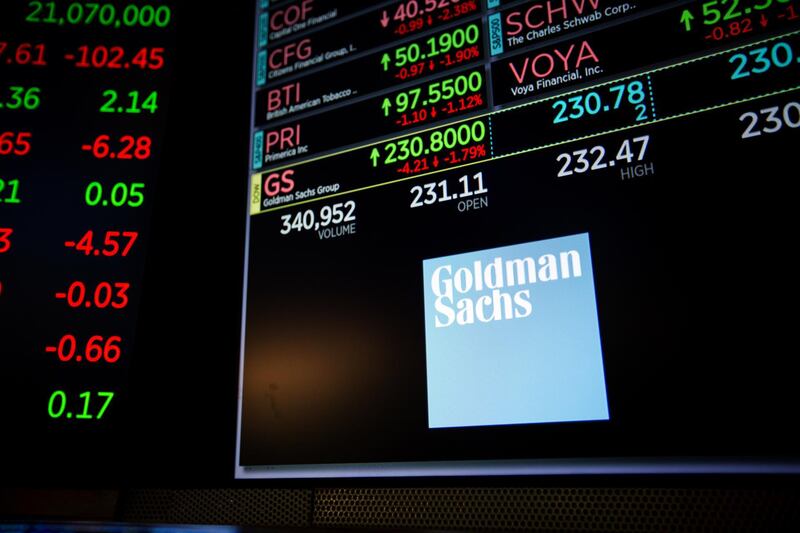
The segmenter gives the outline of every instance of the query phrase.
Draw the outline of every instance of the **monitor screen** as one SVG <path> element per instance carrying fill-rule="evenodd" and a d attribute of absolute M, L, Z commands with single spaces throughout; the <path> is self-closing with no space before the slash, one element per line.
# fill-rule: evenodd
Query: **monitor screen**
<path fill-rule="evenodd" d="M 129 398 L 129 377 L 138 339 L 146 262 L 157 192 L 164 180 L 166 129 L 176 65 L 177 9 L 171 2 L 32 2 L 16 0 L 0 4 L 0 332 L 0 395 L 3 423 L 3 465 L 47 478 L 52 466 L 74 462 L 84 471 L 99 471 L 119 461 Z"/>
<path fill-rule="evenodd" d="M 67 483 L 247 483 L 251 480 L 548 475 L 552 474 L 799 473 L 800 464 L 790 424 L 796 410 L 790 287 L 792 216 L 800 106 L 800 2 L 783 0 L 629 2 L 617 0 L 395 0 L 369 3 L 334 0 L 251 1 L 208 6 L 179 0 L 15 1 L 0 3 L 0 408 L 5 479 Z"/>
<path fill-rule="evenodd" d="M 797 170 L 791 150 L 800 122 L 797 16 L 792 2 L 753 2 L 727 6 L 696 2 L 558 1 L 404 1 L 368 5 L 317 0 L 256 5 L 249 212 L 247 229 L 236 474 L 239 478 L 482 475 L 581 472 L 769 471 L 797 466 L 771 464 L 777 453 L 793 454 L 786 421 L 796 407 L 788 380 L 790 334 L 779 304 L 781 251 L 790 238 L 788 179 Z"/>

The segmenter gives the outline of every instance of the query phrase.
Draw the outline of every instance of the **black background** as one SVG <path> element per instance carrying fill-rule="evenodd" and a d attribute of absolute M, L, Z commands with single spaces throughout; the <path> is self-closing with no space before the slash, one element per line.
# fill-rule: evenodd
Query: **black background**
<path fill-rule="evenodd" d="M 338 339 L 337 349 L 349 354 L 358 384 L 351 396 L 336 396 L 331 417 L 308 424 L 278 446 L 261 448 L 279 454 L 275 462 L 452 458 L 613 455 L 797 455 L 790 434 L 796 399 L 792 394 L 792 318 L 779 311 L 793 281 L 787 252 L 792 238 L 790 181 L 795 172 L 796 129 L 743 142 L 738 114 L 791 100 L 780 97 L 649 129 L 657 175 L 623 183 L 614 172 L 555 181 L 557 150 L 472 168 L 485 170 L 491 205 L 487 212 L 461 216 L 445 204 L 408 214 L 409 184 L 357 196 L 359 235 L 348 240 L 318 243 L 312 234 L 281 238 L 278 215 L 262 215 L 253 220 L 266 265 L 252 289 L 277 303 L 265 312 L 265 321 L 280 315 L 287 336 L 314 344 Z M 144 286 L 125 411 L 108 439 L 43 431 L 13 416 L 13 395 L 3 395 L 2 460 L 3 484 L 125 484 L 219 486 L 232 483 L 234 463 L 250 104 L 252 3 L 231 1 L 222 8 L 178 1 L 175 13 L 178 48 L 144 272 Z M 433 438 L 424 429 L 424 364 L 420 259 L 576 233 L 584 230 L 591 236 L 611 419 L 606 423 L 445 431 Z M 9 387 L 16 377 L 4 371 L 0 382 Z"/>
<path fill-rule="evenodd" d="M 248 159 L 253 16 L 250 2 L 235 2 L 222 8 L 183 2 L 177 40 L 184 44 L 178 52 L 179 70 L 172 91 L 173 99 L 147 265 L 138 350 L 139 360 L 131 371 L 131 422 L 128 436 L 130 449 L 123 469 L 132 482 L 157 480 L 186 485 L 217 485 L 231 481 L 235 433 L 235 420 L 244 246 L 244 222 L 246 214 Z"/>

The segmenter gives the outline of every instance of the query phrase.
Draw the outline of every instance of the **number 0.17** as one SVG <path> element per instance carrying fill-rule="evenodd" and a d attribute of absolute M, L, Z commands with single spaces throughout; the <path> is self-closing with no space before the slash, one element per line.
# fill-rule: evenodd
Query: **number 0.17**
<path fill-rule="evenodd" d="M 114 392 L 95 392 L 96 396 L 105 399 L 96 414 L 90 413 L 90 407 L 93 393 L 89 390 L 80 394 L 79 397 L 83 402 L 82 411 L 74 414 L 74 419 L 101 419 L 106 411 L 114 396 Z M 68 404 L 67 394 L 62 390 L 56 390 L 51 394 L 48 404 L 48 413 L 51 418 L 56 419 L 64 417 L 69 419 L 73 418 L 73 412 L 67 410 Z"/>

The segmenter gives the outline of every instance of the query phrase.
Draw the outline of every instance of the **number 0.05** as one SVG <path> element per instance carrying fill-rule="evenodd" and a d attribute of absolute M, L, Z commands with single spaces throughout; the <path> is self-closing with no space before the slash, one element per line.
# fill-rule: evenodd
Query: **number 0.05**
<path fill-rule="evenodd" d="M 129 207 L 133 208 L 140 207 L 144 202 L 144 183 L 132 183 L 130 184 L 119 182 L 105 189 L 101 182 L 92 182 L 87 187 L 85 191 L 85 201 L 87 205 L 93 207 L 97 206 L 112 207 Z"/>

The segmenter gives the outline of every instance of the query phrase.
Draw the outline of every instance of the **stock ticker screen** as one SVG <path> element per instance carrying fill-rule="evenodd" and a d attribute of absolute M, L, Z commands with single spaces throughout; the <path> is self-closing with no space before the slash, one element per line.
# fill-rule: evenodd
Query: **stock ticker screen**
<path fill-rule="evenodd" d="M 783 421 L 798 405 L 789 395 L 786 318 L 777 305 L 784 287 L 782 250 L 792 239 L 789 184 L 797 174 L 795 149 L 800 125 L 798 3 L 789 1 L 640 2 L 601 0 L 498 1 L 413 0 L 375 4 L 311 0 L 258 5 L 255 43 L 251 162 L 239 418 L 237 477 L 456 475 L 532 472 L 524 459 L 666 456 L 792 456 Z"/>
<path fill-rule="evenodd" d="M 69 2 L 10 1 L 0 4 L 0 318 L 0 356 L 3 470 L 20 468 L 34 476 L 48 464 L 70 463 L 86 456 L 96 471 L 109 466 L 109 458 L 123 454 L 118 442 L 122 410 L 128 390 L 128 372 L 133 356 L 154 193 L 157 186 L 174 62 L 175 12 L 171 3 Z"/>
<path fill-rule="evenodd" d="M 566 459 L 569 472 L 591 472 L 585 461 L 603 460 L 613 473 L 636 458 L 670 458 L 674 468 L 712 470 L 721 464 L 755 472 L 797 470 L 797 451 L 789 434 L 798 402 L 792 391 L 792 250 L 800 99 L 800 2 L 787 0 L 630 1 L 608 0 L 251 1 L 230 5 L 158 1 L 18 1 L 0 4 L 0 401 L 3 466 L 36 479 L 64 479 L 78 470 L 89 479 L 203 479 L 235 479 L 536 474 L 533 461 Z"/>

